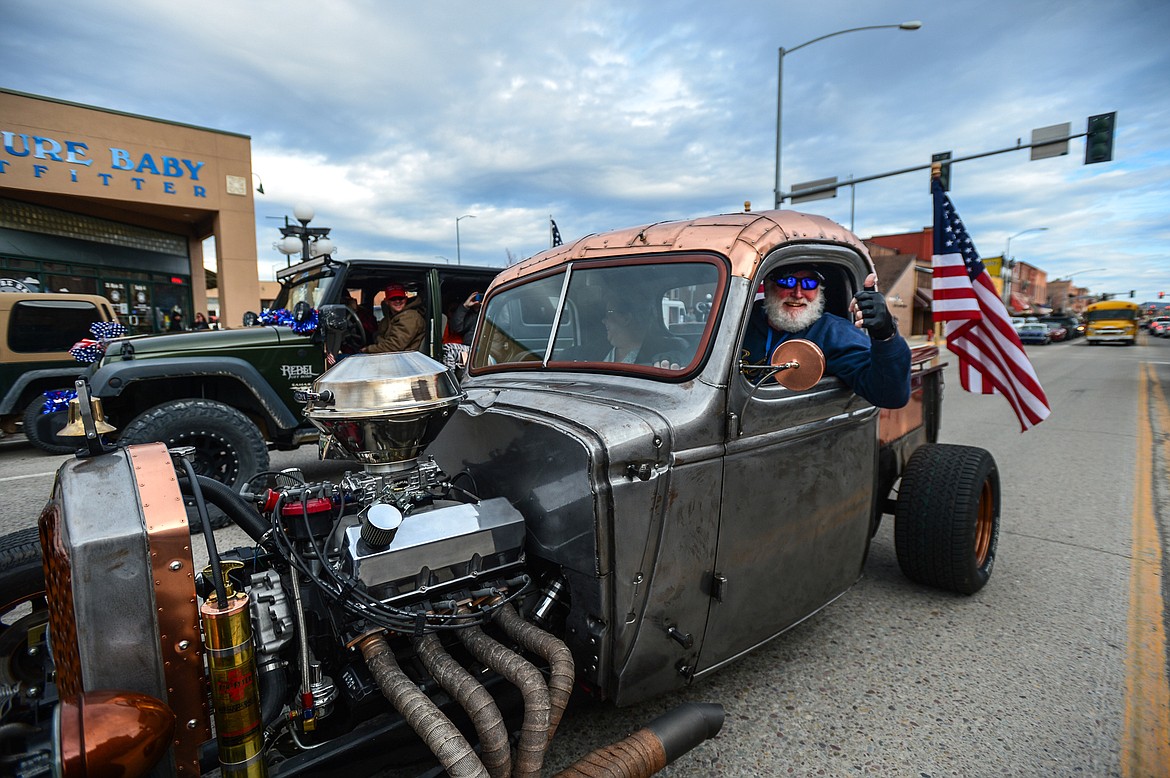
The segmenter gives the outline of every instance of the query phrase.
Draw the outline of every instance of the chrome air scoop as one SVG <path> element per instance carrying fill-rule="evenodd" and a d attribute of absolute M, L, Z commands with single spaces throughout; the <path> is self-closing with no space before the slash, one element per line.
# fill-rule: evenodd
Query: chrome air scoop
<path fill-rule="evenodd" d="M 316 378 L 311 392 L 305 393 L 307 418 L 319 429 L 336 440 L 337 444 L 371 470 L 393 471 L 413 466 L 421 451 L 436 438 L 464 396 L 450 371 L 443 365 L 419 352 L 397 352 L 384 354 L 349 356 Z"/>

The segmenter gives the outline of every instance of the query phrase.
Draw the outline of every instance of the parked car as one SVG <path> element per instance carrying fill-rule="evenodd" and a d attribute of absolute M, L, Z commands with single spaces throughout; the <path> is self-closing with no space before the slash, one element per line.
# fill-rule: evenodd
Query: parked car
<path fill-rule="evenodd" d="M 1030 344 L 1048 345 L 1051 341 L 1051 335 L 1048 326 L 1038 322 L 1023 324 L 1016 328 L 1017 335 L 1019 336 L 1021 343 Z"/>
<path fill-rule="evenodd" d="M 22 431 L 33 445 L 49 453 L 73 453 L 80 445 L 71 440 L 58 438 L 56 434 L 64 427 L 67 419 L 67 412 L 42 413 L 47 404 L 46 392 L 70 391 L 76 378 L 86 371 L 87 365 L 77 361 L 69 350 L 78 342 L 91 336 L 91 327 L 97 322 L 115 321 L 114 308 L 105 297 L 85 294 L 8 292 L 0 294 L 0 427 L 6 435 Z"/>
<path fill-rule="evenodd" d="M 1158 337 L 1170 337 L 1170 316 L 1162 316 L 1150 320 L 1148 327 L 1149 334 Z"/>
<path fill-rule="evenodd" d="M 757 288 L 772 272 L 813 265 L 825 279 L 826 310 L 842 315 L 874 266 L 862 241 L 833 221 L 786 210 L 656 223 L 582 238 L 507 268 L 490 284 L 464 379 L 417 351 L 345 358 L 313 381 L 304 414 L 362 464 L 338 483 L 286 483 L 248 498 L 194 474 L 160 444 L 113 447 L 63 464 L 41 519 L 44 563 L 32 537 L 0 556 L 3 603 L 32 605 L 32 613 L 2 635 L 0 665 L 21 672 L 8 681 L 9 740 L 60 737 L 69 756 L 85 745 L 89 774 L 129 775 L 113 761 L 132 748 L 161 762 L 158 772 L 194 776 L 245 762 L 274 776 L 371 775 L 429 746 L 453 775 L 489 775 L 481 760 L 505 760 L 516 743 L 516 775 L 540 775 L 542 755 L 571 694 L 628 705 L 693 685 L 831 604 L 858 581 L 879 522 L 892 513 L 897 562 L 909 580 L 969 595 L 987 584 L 997 552 L 1001 482 L 993 455 L 978 447 L 938 443 L 943 371 L 938 346 L 917 342 L 911 351 L 911 400 L 900 409 L 880 410 L 829 374 L 820 348 L 799 338 L 779 345 L 766 365 L 741 361 Z M 719 729 L 723 714 L 713 706 L 606 754 L 573 774 L 647 775 Z M 195 573 L 179 495 L 205 486 L 253 541 L 209 558 L 220 575 Z M 678 358 L 627 364 L 606 353 L 607 326 L 618 289 L 644 304 L 640 319 Z M 105 718 L 111 689 L 130 690 L 159 724 L 144 739 L 127 737 Z M 89 720 L 106 724 L 100 732 L 85 732 L 78 701 Z"/>
<path fill-rule="evenodd" d="M 1067 333 L 1066 339 L 1070 340 L 1084 336 L 1085 326 L 1076 315 L 1061 315 L 1060 314 L 1043 317 L 1039 320 L 1043 323 L 1057 323 L 1064 327 Z"/>
<path fill-rule="evenodd" d="M 354 352 L 373 340 L 356 312 L 343 305 L 348 294 L 365 315 L 378 317 L 384 288 L 393 282 L 404 286 L 409 296 L 419 299 L 428 330 L 420 351 L 442 362 L 444 310 L 486 287 L 501 268 L 377 259 L 318 257 L 278 272 L 282 287 L 271 309 L 249 318 L 256 325 L 233 329 L 131 337 L 112 341 L 89 375 L 92 393 L 103 401 L 106 421 L 117 429 L 108 437 L 127 444 L 161 441 L 170 446 L 193 446 L 195 470 L 238 490 L 254 474 L 268 469 L 269 449 L 288 450 L 319 440 L 318 430 L 306 419 L 294 393 L 306 389 L 326 368 L 324 336 L 318 320 L 331 312 L 345 319 L 341 352 Z"/>
<path fill-rule="evenodd" d="M 1051 342 L 1061 342 L 1068 339 L 1068 331 L 1061 323 L 1050 321 L 1043 321 L 1042 324 L 1048 328 Z"/>

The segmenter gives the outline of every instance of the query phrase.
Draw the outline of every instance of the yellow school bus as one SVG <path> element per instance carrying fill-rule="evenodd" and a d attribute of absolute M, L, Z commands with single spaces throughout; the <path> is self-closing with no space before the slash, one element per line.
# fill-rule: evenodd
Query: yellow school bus
<path fill-rule="evenodd" d="M 1135 343 L 1138 330 L 1139 305 L 1128 301 L 1112 300 L 1091 304 L 1083 311 L 1086 324 L 1085 336 L 1090 345 L 1106 342 L 1120 342 L 1130 346 Z"/>

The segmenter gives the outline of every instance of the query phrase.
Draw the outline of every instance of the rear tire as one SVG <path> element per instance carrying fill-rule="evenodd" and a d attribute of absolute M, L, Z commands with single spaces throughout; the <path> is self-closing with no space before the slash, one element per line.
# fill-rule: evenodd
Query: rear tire
<path fill-rule="evenodd" d="M 68 409 L 48 414 L 42 413 L 46 400 L 45 395 L 39 395 L 25 410 L 23 416 L 23 431 L 30 443 L 37 448 L 50 454 L 72 454 L 80 448 L 84 447 L 84 438 L 62 438 L 57 435 L 68 423 Z"/>
<path fill-rule="evenodd" d="M 129 444 L 163 442 L 167 447 L 192 446 L 196 449 L 191 462 L 197 474 L 215 479 L 237 492 L 252 476 L 269 468 L 269 453 L 259 430 L 251 420 L 238 410 L 218 402 L 200 399 L 189 399 L 164 403 L 144 412 L 126 426 L 119 441 Z M 227 527 L 232 521 L 217 508 L 207 505 L 213 528 Z M 202 524 L 192 503 L 188 502 L 188 515 L 191 532 L 201 531 Z"/>
<path fill-rule="evenodd" d="M 902 475 L 895 514 L 895 545 L 900 568 L 909 579 L 925 585 L 969 595 L 979 591 L 990 578 L 997 550 L 1000 510 L 1000 484 L 997 466 L 991 454 L 981 448 L 941 444 L 921 446 L 909 459 Z"/>

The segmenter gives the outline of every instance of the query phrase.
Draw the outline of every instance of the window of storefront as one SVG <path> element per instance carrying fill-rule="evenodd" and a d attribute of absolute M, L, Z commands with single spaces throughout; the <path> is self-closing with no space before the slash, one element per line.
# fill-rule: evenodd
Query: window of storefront
<path fill-rule="evenodd" d="M 14 258 L 0 255 L 0 286 L 5 278 L 18 291 L 47 291 L 102 295 L 109 299 L 119 320 L 131 334 L 147 334 L 168 331 L 175 312 L 179 312 L 185 328 L 190 326 L 191 294 L 189 277 L 166 274 L 83 266 Z"/>

